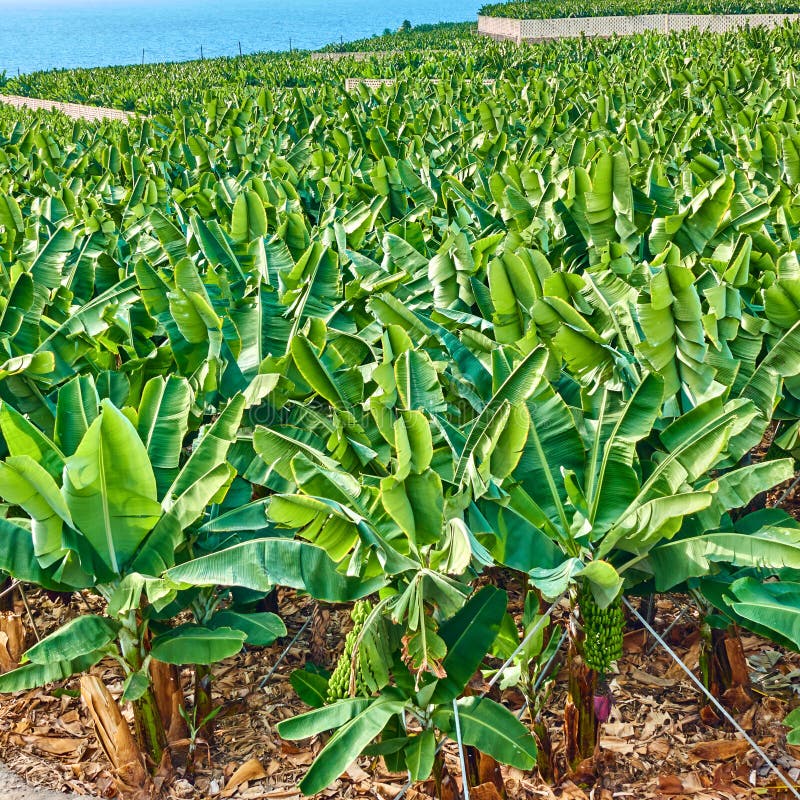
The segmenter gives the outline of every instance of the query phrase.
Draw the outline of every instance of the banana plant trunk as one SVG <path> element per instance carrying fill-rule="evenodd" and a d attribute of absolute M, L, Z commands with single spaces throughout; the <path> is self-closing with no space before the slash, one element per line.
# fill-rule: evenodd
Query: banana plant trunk
<path fill-rule="evenodd" d="M 715 698 L 733 711 L 740 712 L 752 705 L 751 686 L 748 667 L 738 627 L 732 624 L 728 629 L 713 628 L 705 622 L 701 629 L 700 669 L 704 685 Z M 713 718 L 717 715 L 709 710 L 705 716 Z"/>
<path fill-rule="evenodd" d="M 166 751 L 167 745 L 166 736 L 157 704 L 152 689 L 148 688 L 144 695 L 133 703 L 134 718 L 137 737 L 151 760 L 153 768 L 157 768 L 161 763 Z"/>
<path fill-rule="evenodd" d="M 122 716 L 119 708 L 102 681 L 95 675 L 83 675 L 80 679 L 81 696 L 93 721 L 98 740 L 112 766 L 117 790 L 122 800 L 150 800 L 156 796 L 154 785 L 149 772 L 146 767 L 144 754 L 132 735 L 128 724 Z"/>
<path fill-rule="evenodd" d="M 150 663 L 150 671 L 154 694 L 168 743 L 171 747 L 176 743 L 188 740 L 189 733 L 187 724 L 181 710 L 185 708 L 185 700 L 181 684 L 179 671 L 176 665 L 164 663 L 153 659 Z"/>
<path fill-rule="evenodd" d="M 21 615 L 10 611 L 1 611 L 0 616 L 0 674 L 18 668 L 22 655 L 25 651 L 25 630 Z"/>
<path fill-rule="evenodd" d="M 167 738 L 152 683 L 148 680 L 148 685 L 141 697 L 132 702 L 136 740 L 147 755 L 153 769 L 160 766 L 167 750 Z M 133 672 L 140 672 L 144 663 L 144 655 L 143 632 L 133 611 L 123 621 L 123 626 L 119 635 L 120 650 L 125 661 Z"/>
<path fill-rule="evenodd" d="M 557 783 L 557 772 L 555 762 L 555 752 L 552 743 L 551 737 L 546 723 L 540 713 L 536 718 L 533 724 L 532 730 L 537 746 L 537 768 L 542 779 L 549 784 Z"/>
<path fill-rule="evenodd" d="M 445 763 L 444 752 L 441 751 L 435 754 L 433 770 L 433 777 L 435 796 L 436 800 L 463 800 L 463 795 L 456 782 L 450 774 Z"/>
<path fill-rule="evenodd" d="M 462 777 L 467 781 L 470 797 L 476 800 L 507 800 L 507 793 L 499 763 L 490 756 L 483 753 L 474 746 L 465 746 L 465 757 L 467 768 L 467 775 Z"/>
<path fill-rule="evenodd" d="M 309 653 L 311 661 L 318 666 L 327 667 L 331 665 L 331 651 L 327 643 L 327 633 L 330 627 L 331 607 L 318 600 L 314 605 L 312 613 Z"/>
<path fill-rule="evenodd" d="M 599 741 L 599 725 L 595 709 L 595 698 L 598 692 L 599 678 L 598 674 L 587 666 L 583 657 L 583 627 L 581 623 L 580 610 L 573 597 L 569 625 L 569 644 L 568 663 L 569 675 L 568 694 L 565 707 L 564 718 L 565 748 L 568 767 L 575 771 L 583 761 L 594 758 Z"/>
<path fill-rule="evenodd" d="M 195 724 L 197 728 L 197 736 L 205 742 L 208 748 L 213 744 L 214 736 L 214 721 L 212 715 L 214 709 L 212 697 L 212 673 L 210 665 L 198 665 L 194 666 L 195 680 Z"/>

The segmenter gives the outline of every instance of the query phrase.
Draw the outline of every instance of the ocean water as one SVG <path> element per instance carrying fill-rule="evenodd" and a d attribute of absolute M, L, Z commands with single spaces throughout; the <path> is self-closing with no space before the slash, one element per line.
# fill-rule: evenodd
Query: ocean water
<path fill-rule="evenodd" d="M 202 51 L 205 58 L 238 55 L 240 45 L 244 53 L 266 50 L 287 50 L 291 47 L 314 49 L 341 38 L 346 41 L 382 33 L 385 28 L 396 29 L 406 18 L 414 24 L 475 19 L 482 0 L 405 0 L 396 3 L 385 0 L 0 0 L 0 71 L 9 75 L 43 69 L 139 63 L 199 58 Z"/>

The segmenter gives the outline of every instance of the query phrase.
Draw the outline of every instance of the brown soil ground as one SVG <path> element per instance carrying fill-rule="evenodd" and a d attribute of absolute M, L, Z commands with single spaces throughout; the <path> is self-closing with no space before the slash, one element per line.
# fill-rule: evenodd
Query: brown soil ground
<path fill-rule="evenodd" d="M 723 724 L 705 724 L 698 695 L 678 666 L 640 630 L 631 629 L 625 637 L 626 651 L 611 685 L 616 704 L 603 732 L 596 780 L 592 789 L 584 789 L 567 779 L 552 789 L 533 774 L 503 769 L 508 798 L 555 798 L 606 800 L 613 798 L 781 798 L 788 795 L 744 741 Z M 170 791 L 179 800 L 229 796 L 243 800 L 290 800 L 300 796 L 295 784 L 323 745 L 319 737 L 299 744 L 282 742 L 275 732 L 276 722 L 305 710 L 288 682 L 291 672 L 305 664 L 310 632 L 307 628 L 262 690 L 258 682 L 271 671 L 287 642 L 245 652 L 215 667 L 215 699 L 226 708 L 218 720 L 215 747 L 197 746 L 203 757 L 192 783 L 179 773 Z M 74 679 L 60 686 L 23 692 L 5 700 L 0 710 L 0 757 L 31 784 L 83 795 L 114 796 L 113 782 L 105 758 L 96 743 Z M 754 685 L 754 703 L 737 719 L 794 781 L 800 777 L 800 753 L 787 748 L 782 720 L 800 693 L 800 656 L 783 652 L 756 636 L 743 636 Z M 405 776 L 386 773 L 381 762 L 361 759 L 320 798 L 393 798 L 404 788 Z M 696 613 L 681 598 L 663 597 L 657 602 L 654 627 L 663 631 L 679 617 L 666 636 L 669 642 L 688 665 L 696 669 L 699 643 Z M 31 597 L 34 618 L 42 634 L 85 609 L 85 601 L 75 598 L 67 605 L 37 594 Z M 561 712 L 565 697 L 565 672 L 562 668 L 555 676 L 544 713 L 557 754 L 560 747 Z M 281 610 L 291 634 L 303 626 L 311 605 L 288 594 L 281 597 Z M 324 634 L 333 660 L 349 621 L 346 611 L 334 611 Z M 94 669 L 118 696 L 123 688 L 117 665 L 103 662 Z M 250 774 L 260 776 L 235 786 L 237 769 L 248 762 Z M 461 775 L 455 748 L 446 755 L 451 774 Z M 515 690 L 508 690 L 502 699 L 514 709 L 523 703 Z M 405 795 L 412 800 L 429 796 L 421 786 Z M 185 677 L 187 692 L 191 686 L 188 672 Z"/>

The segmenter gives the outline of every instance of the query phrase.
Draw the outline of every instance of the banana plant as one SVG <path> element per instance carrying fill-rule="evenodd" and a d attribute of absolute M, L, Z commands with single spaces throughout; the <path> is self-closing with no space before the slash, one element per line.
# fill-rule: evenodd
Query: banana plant
<path fill-rule="evenodd" d="M 514 530 L 498 538 L 480 524 L 489 517 L 479 506 L 469 524 L 499 562 L 525 571 L 545 597 L 556 598 L 568 592 L 573 610 L 570 619 L 571 648 L 578 657 L 570 660 L 573 690 L 566 714 L 569 760 L 576 763 L 594 753 L 598 729 L 593 696 L 602 694 L 602 676 L 587 665 L 598 663 L 595 635 L 602 644 L 607 637 L 596 629 L 599 618 L 618 619 L 622 586 L 631 587 L 653 575 L 659 581 L 658 561 L 650 558 L 653 549 L 672 540 L 690 519 L 700 533 L 717 528 L 727 510 L 744 505 L 756 494 L 784 480 L 792 473 L 790 460 L 751 465 L 717 475 L 713 472 L 742 457 L 738 436 L 758 414 L 751 401 L 711 399 L 659 430 L 658 425 L 664 398 L 664 382 L 657 376 L 648 373 L 626 401 L 607 387 L 597 396 L 583 395 L 584 408 L 571 407 L 551 386 L 542 385 L 529 401 L 530 428 L 518 464 L 501 486 L 502 494 L 494 501 L 523 519 L 535 536 L 550 539 L 564 555 L 556 567 L 544 568 L 534 560 L 520 564 L 520 554 L 540 552 L 516 546 Z"/>
<path fill-rule="evenodd" d="M 375 388 L 370 398 L 370 413 L 358 427 L 360 442 L 353 421 L 345 431 L 330 436 L 327 442 L 291 425 L 256 428 L 252 448 L 269 468 L 269 484 L 284 491 L 271 491 L 263 501 L 270 523 L 293 533 L 294 539 L 265 538 L 245 542 L 168 570 L 167 578 L 182 585 L 230 583 L 261 591 L 270 581 L 305 589 L 315 597 L 340 602 L 381 590 L 381 600 L 366 625 L 363 640 L 371 643 L 368 659 L 382 677 L 372 690 L 384 692 L 355 724 L 362 732 L 383 721 L 365 740 L 344 738 L 330 766 L 313 768 L 304 786 L 323 787 L 373 738 L 406 707 L 418 709 L 430 681 L 452 685 L 443 703 L 453 702 L 490 647 L 496 631 L 462 668 L 454 666 L 467 656 L 449 654 L 448 618 L 457 618 L 470 593 L 469 579 L 492 560 L 465 523 L 465 509 L 491 486 L 492 474 L 508 475 L 519 457 L 519 436 L 511 428 L 528 417 L 523 404 L 540 380 L 546 364 L 546 352 L 539 350 L 509 365 L 481 410 L 461 431 L 447 421 L 445 397 L 429 356 L 413 348 L 410 338 L 398 327 L 389 327 L 384 338 L 385 361 L 375 370 Z M 333 419 L 343 391 L 333 378 L 333 355 L 301 336 L 292 342 L 292 354 L 306 381 L 318 387 L 333 409 Z M 322 585 L 320 571 L 299 563 L 295 572 L 276 564 L 276 553 L 289 546 L 296 549 L 299 559 L 320 549 L 340 565 L 338 585 Z M 413 774 L 425 777 L 431 769 L 428 749 L 435 726 L 441 732 L 452 732 L 452 708 L 437 710 L 434 724 L 428 709 L 430 733 L 410 747 L 424 747 L 423 767 L 415 766 Z M 387 684 L 392 669 L 406 677 L 405 698 L 398 704 L 397 688 Z M 399 642 L 380 634 L 386 627 L 406 633 Z M 482 701 L 499 726 L 503 712 Z M 500 593 L 492 595 L 502 618 L 506 604 Z M 475 746 L 493 746 L 476 732 Z M 498 756 L 519 761 L 513 749 Z M 475 700 L 461 701 L 469 716 Z M 355 592 L 348 594 L 347 575 Z"/>
<path fill-rule="evenodd" d="M 500 691 L 516 688 L 523 697 L 532 723 L 531 729 L 537 744 L 537 766 L 542 779 L 552 781 L 556 776 L 555 753 L 544 714 L 555 683 L 552 676 L 559 670 L 553 668 L 557 663 L 558 652 L 563 642 L 560 629 L 549 616 L 543 615 L 540 596 L 534 591 L 528 591 L 525 596 L 519 632 L 515 618 L 508 612 L 501 625 L 501 630 L 492 649 L 492 655 L 509 664 L 502 672 L 492 669 L 484 670 L 484 676 L 495 681 Z"/>
<path fill-rule="evenodd" d="M 139 744 L 157 765 L 166 743 L 149 676 L 149 662 L 153 659 L 169 663 L 210 663 L 237 653 L 248 635 L 236 614 L 213 620 L 213 626 L 183 625 L 150 636 L 151 617 L 177 600 L 177 587 L 159 576 L 182 556 L 193 526 L 208 515 L 208 508 L 224 499 L 235 473 L 225 457 L 240 424 L 244 400 L 236 396 L 215 419 L 200 428 L 187 457 L 183 457 L 193 396 L 186 380 L 156 378 L 145 387 L 139 407 L 118 408 L 108 399 L 99 400 L 92 380 L 77 379 L 59 394 L 54 437 L 50 438 L 7 404 L 0 409 L 0 430 L 10 453 L 0 464 L 0 495 L 26 513 L 27 517 L 0 520 L 3 533 L 0 561 L 8 572 L 21 580 L 64 591 L 90 589 L 104 599 L 106 615 L 81 615 L 32 647 L 22 667 L 1 677 L 0 690 L 14 692 L 84 671 L 107 655 L 116 658 L 125 672 L 123 699 L 133 701 Z"/>
<path fill-rule="evenodd" d="M 461 744 L 473 746 L 499 761 L 527 771 L 536 764 L 536 744 L 524 725 L 504 706 L 485 696 L 459 697 L 493 645 L 506 612 L 507 598 L 504 591 L 488 586 L 473 595 L 454 615 L 439 621 L 438 632 L 443 651 L 442 670 L 438 676 L 428 673 L 422 682 L 415 678 L 401 658 L 389 648 L 389 637 L 378 605 L 367 617 L 358 634 L 351 663 L 346 665 L 353 694 L 280 723 L 278 731 L 286 739 L 305 739 L 330 730 L 336 730 L 298 785 L 305 795 L 316 794 L 335 780 L 360 753 L 383 756 L 392 771 L 407 770 L 411 781 L 424 781 L 434 773 L 440 798 L 443 763 L 441 748 L 445 740 L 460 738 Z"/>
<path fill-rule="evenodd" d="M 262 506 L 268 518 L 271 537 L 248 540 L 167 570 L 166 577 L 183 585 L 233 585 L 264 592 L 276 584 L 303 589 L 316 598 L 331 602 L 348 602 L 390 585 L 392 594 L 390 606 L 395 621 L 407 624 L 409 664 L 420 674 L 440 669 L 441 651 L 429 611 L 435 606 L 454 614 L 470 591 L 460 578 L 471 564 L 472 552 L 459 501 L 446 498 L 441 477 L 432 465 L 434 451 L 430 425 L 420 411 L 401 412 L 392 429 L 395 439 L 394 472 L 377 481 L 358 480 L 335 459 L 300 439 L 265 428 L 255 430 L 254 448 L 294 491 L 269 494 Z M 339 565 L 339 571 L 321 568 L 326 564 Z M 286 561 L 293 552 L 298 563 Z"/>
<path fill-rule="evenodd" d="M 747 626 L 762 631 L 768 631 L 771 639 L 790 645 L 793 650 L 800 650 L 800 581 L 787 579 L 775 582 L 766 582 L 747 576 L 738 579 L 731 584 L 726 600 L 729 607 L 735 614 L 749 622 Z"/>
<path fill-rule="evenodd" d="M 698 535 L 690 527 L 672 542 L 664 543 L 650 553 L 659 590 L 686 591 L 694 595 L 700 608 L 705 611 L 701 656 L 702 674 L 708 688 L 720 695 L 739 684 L 749 689 L 749 681 L 736 666 L 745 662 L 737 632 L 739 628 L 747 629 L 792 649 L 798 648 L 791 587 L 796 586 L 800 570 L 800 527 L 794 518 L 780 509 L 768 508 L 736 518 L 725 516 L 715 530 Z M 763 473 L 776 470 L 786 473 L 779 462 L 764 462 L 758 466 Z M 750 493 L 738 481 L 732 480 L 729 485 L 740 499 Z M 722 483 L 729 476 L 723 475 L 718 480 Z M 729 475 L 735 479 L 737 469 Z M 780 600 L 785 591 L 786 601 Z"/>

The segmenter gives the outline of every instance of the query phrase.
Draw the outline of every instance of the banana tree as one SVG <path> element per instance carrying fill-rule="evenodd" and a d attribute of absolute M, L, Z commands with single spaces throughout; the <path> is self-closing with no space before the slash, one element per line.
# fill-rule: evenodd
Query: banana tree
<path fill-rule="evenodd" d="M 714 471 L 738 459 L 737 435 L 751 424 L 757 412 L 750 401 L 710 399 L 660 430 L 657 426 L 664 399 L 664 384 L 659 377 L 647 374 L 625 402 L 607 387 L 595 397 L 584 395 L 585 409 L 572 408 L 552 387 L 545 385 L 529 400 L 530 426 L 519 463 L 502 485 L 502 494 L 494 502 L 523 519 L 534 536 L 549 538 L 561 551 L 564 559 L 554 568 L 544 569 L 534 561 L 519 563 L 525 550 L 516 544 L 517 531 L 509 530 L 499 538 L 480 524 L 489 517 L 479 506 L 470 525 L 500 562 L 528 572 L 534 585 L 548 597 L 570 596 L 571 690 L 565 717 L 568 761 L 574 766 L 594 753 L 598 732 L 595 696 L 602 710 L 603 674 L 619 651 L 621 590 L 646 579 L 654 568 L 649 556 L 654 547 L 675 537 L 689 517 L 702 523 L 701 532 L 716 528 L 727 509 L 744 505 L 752 496 L 782 480 L 792 471 L 789 460 L 743 467 L 717 477 Z"/>
<path fill-rule="evenodd" d="M 232 613 L 207 625 L 184 625 L 150 636 L 151 620 L 178 598 L 177 587 L 159 577 L 182 556 L 192 529 L 227 492 L 235 473 L 225 457 L 239 426 L 244 400 L 236 396 L 216 418 L 201 429 L 187 458 L 182 458 L 193 396 L 186 381 L 156 379 L 145 387 L 140 407 L 119 409 L 108 398 L 99 402 L 93 383 L 82 378 L 63 390 L 57 401 L 55 437 L 49 438 L 6 403 L 0 410 L 0 428 L 10 453 L 0 465 L 0 496 L 26 512 L 27 518 L 0 519 L 3 535 L 0 557 L 1 566 L 18 579 L 61 590 L 90 589 L 104 599 L 106 615 L 84 615 L 68 623 L 32 648 L 22 667 L 1 677 L 0 690 L 17 691 L 84 671 L 108 655 L 118 660 L 125 673 L 123 699 L 133 702 L 137 743 L 156 766 L 160 761 L 167 741 L 150 678 L 150 661 L 207 664 L 237 653 L 248 635 L 245 622 Z"/>
<path fill-rule="evenodd" d="M 305 739 L 330 730 L 336 730 L 298 786 L 308 796 L 326 788 L 361 753 L 383 756 L 392 771 L 407 771 L 412 781 L 424 781 L 434 773 L 438 797 L 442 797 L 443 762 L 441 748 L 447 738 L 457 739 L 502 762 L 527 771 L 536 764 L 536 746 L 528 730 L 505 707 L 485 696 L 459 697 L 494 643 L 506 612 L 507 598 L 504 592 L 490 586 L 479 591 L 454 615 L 439 622 L 438 631 L 443 653 L 440 675 L 427 673 L 423 681 L 417 680 L 400 657 L 388 646 L 390 635 L 377 607 L 366 617 L 356 638 L 352 659 L 346 664 L 347 684 L 357 687 L 340 699 L 280 723 L 278 732 L 287 739 Z"/>
<path fill-rule="evenodd" d="M 316 597 L 341 602 L 381 589 L 381 600 L 367 619 L 361 639 L 370 650 L 361 658 L 377 670 L 381 680 L 371 682 L 371 693 L 382 692 L 355 725 L 366 738 L 343 739 L 333 760 L 327 754 L 307 777 L 308 792 L 324 786 L 377 734 L 397 740 L 397 723 L 390 720 L 413 707 L 428 720 L 429 733 L 411 745 L 415 751 L 424 745 L 422 768 L 417 764 L 412 773 L 423 777 L 431 770 L 433 730 L 452 731 L 452 711 L 450 707 L 490 647 L 496 632 L 459 667 L 466 657 L 450 655 L 447 618 L 457 618 L 470 593 L 470 577 L 492 560 L 465 523 L 465 511 L 473 498 L 487 492 L 493 474 L 508 475 L 520 455 L 514 424 L 525 418 L 524 402 L 541 379 L 547 354 L 538 350 L 508 366 L 492 394 L 462 431 L 446 420 L 444 395 L 430 356 L 414 348 L 400 327 L 390 327 L 384 337 L 385 361 L 375 371 L 375 389 L 369 400 L 371 414 L 358 426 L 352 419 L 344 431 L 334 430 L 327 443 L 291 426 L 258 427 L 253 435 L 253 448 L 270 470 L 269 485 L 285 489 L 271 493 L 263 500 L 270 521 L 295 534 L 295 540 L 268 538 L 246 542 L 166 571 L 167 578 L 182 585 L 230 583 L 261 591 L 272 581 L 304 589 Z M 292 355 L 306 380 L 320 389 L 336 415 L 343 394 L 317 348 L 301 335 L 292 344 Z M 323 585 L 321 572 L 301 563 L 319 548 L 340 565 L 337 585 Z M 432 718 L 431 682 L 452 685 Z M 291 545 L 297 553 L 298 565 L 278 565 L 276 555 Z M 399 641 L 381 632 L 399 628 L 406 634 Z M 505 599 L 497 593 L 493 602 L 504 614 Z M 503 710 L 487 710 L 500 725 Z M 498 756 L 521 762 L 511 751 Z M 474 745 L 485 746 L 488 742 L 478 734 Z M 349 593 L 345 576 L 349 576 L 356 594 Z M 464 475 L 466 484 L 459 486 L 454 477 Z M 463 701 L 469 713 L 475 700 Z"/>
<path fill-rule="evenodd" d="M 694 536 L 689 530 L 671 542 L 663 544 L 653 550 L 651 556 L 657 588 L 661 590 L 683 590 L 693 593 L 706 613 L 703 629 L 705 646 L 701 652 L 701 668 L 707 687 L 735 705 L 749 702 L 741 690 L 750 687 L 744 657 L 736 646 L 738 636 L 732 639 L 725 634 L 730 630 L 748 629 L 790 648 L 797 648 L 791 590 L 800 574 L 800 526 L 793 517 L 779 509 L 771 508 L 748 514 L 737 519 L 725 518 L 710 532 Z M 767 462 L 758 466 L 762 473 L 772 472 L 775 478 L 786 476 L 786 462 Z M 742 491 L 743 481 L 735 480 L 728 483 L 727 491 L 733 491 L 740 498 L 750 494 L 750 488 Z M 720 483 L 725 482 L 728 474 L 718 479 Z M 734 480 L 737 470 L 729 474 Z M 780 599 L 785 592 L 785 602 Z"/>
<path fill-rule="evenodd" d="M 766 582 L 750 576 L 741 577 L 732 583 L 725 599 L 728 607 L 740 618 L 746 620 L 746 626 L 759 632 L 768 632 L 771 639 L 789 646 L 796 651 L 800 651 L 800 583 L 797 579 L 799 573 L 795 571 L 793 581 L 787 575 L 785 579 L 775 582 Z"/>

